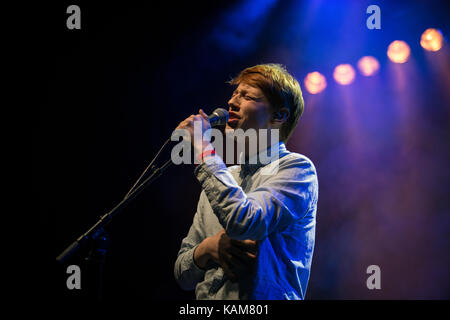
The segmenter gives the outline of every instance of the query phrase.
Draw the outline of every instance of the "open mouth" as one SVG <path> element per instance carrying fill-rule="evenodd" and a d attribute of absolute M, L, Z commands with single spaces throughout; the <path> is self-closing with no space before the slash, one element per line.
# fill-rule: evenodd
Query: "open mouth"
<path fill-rule="evenodd" d="M 229 119 L 227 123 L 229 126 L 233 128 L 236 127 L 239 121 L 239 118 L 233 117 L 229 118 Z"/>
<path fill-rule="evenodd" d="M 229 119 L 227 123 L 232 127 L 236 126 L 238 122 L 240 119 L 240 118 L 237 113 L 236 113 L 232 111 L 230 111 L 229 114 Z"/>

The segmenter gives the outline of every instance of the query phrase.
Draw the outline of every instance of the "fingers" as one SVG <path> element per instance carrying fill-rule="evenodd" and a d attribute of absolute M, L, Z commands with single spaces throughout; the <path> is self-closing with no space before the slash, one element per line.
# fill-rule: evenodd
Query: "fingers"
<path fill-rule="evenodd" d="M 184 120 L 180 122 L 178 126 L 177 125 L 177 129 L 180 129 L 185 128 L 189 126 L 192 126 L 193 124 L 194 119 L 194 115 L 192 115 L 190 116 Z"/>
<path fill-rule="evenodd" d="M 243 271 L 248 269 L 252 267 L 255 262 L 257 257 L 254 253 L 247 251 L 235 246 L 229 246 L 220 252 L 220 257 L 222 261 L 226 263 L 229 268 L 233 270 L 239 270 Z"/>
<path fill-rule="evenodd" d="M 246 240 L 236 240 L 232 239 L 226 234 L 224 229 L 219 232 L 221 238 L 223 251 L 227 251 L 235 255 L 241 259 L 245 262 L 249 262 L 257 257 L 258 245 L 257 241 L 251 240 L 250 239 Z"/>
<path fill-rule="evenodd" d="M 217 237 L 219 242 L 218 247 L 219 264 L 223 267 L 225 273 L 231 280 L 235 279 L 236 280 L 239 274 L 244 274 L 250 272 L 256 261 L 257 257 L 257 242 L 252 240 L 246 240 L 242 241 L 230 239 L 223 228 L 221 231 L 217 233 L 215 237 Z"/>
<path fill-rule="evenodd" d="M 199 114 L 195 115 L 193 114 L 180 123 L 179 127 L 186 126 L 192 126 L 195 120 L 196 121 L 201 121 L 205 120 L 209 122 L 209 118 L 207 114 L 201 109 L 199 109 Z"/>
<path fill-rule="evenodd" d="M 199 113 L 204 119 L 209 121 L 209 118 L 207 114 L 206 116 L 206 113 L 201 109 L 200 108 Z"/>
<path fill-rule="evenodd" d="M 248 239 L 244 240 L 241 240 L 231 239 L 231 242 L 236 245 L 238 246 L 242 246 L 246 247 L 255 246 L 257 245 L 257 241 Z"/>
<path fill-rule="evenodd" d="M 244 251 L 236 247 L 233 246 L 229 248 L 229 252 L 230 252 L 232 256 L 231 259 L 233 263 L 236 267 L 244 269 L 254 263 L 256 259 L 256 254 L 246 251 Z"/>
<path fill-rule="evenodd" d="M 240 276 L 251 273 L 255 262 L 256 262 L 256 255 L 253 259 L 245 258 L 250 260 L 245 262 L 238 257 L 238 253 L 234 254 L 225 253 L 227 254 L 222 255 L 220 263 L 219 263 L 222 267 L 225 273 L 230 279 L 233 282 L 237 281 Z M 236 247 L 235 250 L 240 251 Z"/>
<path fill-rule="evenodd" d="M 258 249 L 258 245 L 257 241 L 251 240 L 237 240 L 231 239 L 231 243 L 232 245 L 254 253 L 256 253 Z"/>
<path fill-rule="evenodd" d="M 238 277 L 236 272 L 239 272 L 240 270 L 244 270 L 245 266 L 235 257 L 232 255 L 228 253 L 223 253 L 221 256 L 221 260 L 220 264 L 223 268 L 224 272 L 232 281 L 236 281 Z"/>
<path fill-rule="evenodd" d="M 208 116 L 204 113 L 202 109 L 200 109 L 201 114 L 193 115 L 193 114 L 181 122 L 180 123 L 177 127 L 177 129 L 180 129 L 189 127 L 193 127 L 195 121 L 199 121 L 203 122 L 205 120 L 209 122 L 209 120 Z"/>
<path fill-rule="evenodd" d="M 207 123 L 209 123 L 209 119 L 207 115 L 200 109 L 201 113 L 196 115 L 192 115 L 187 119 L 189 119 L 193 122 L 198 121 L 203 122 L 203 126 L 207 126 Z M 206 123 L 204 122 L 206 121 Z"/>

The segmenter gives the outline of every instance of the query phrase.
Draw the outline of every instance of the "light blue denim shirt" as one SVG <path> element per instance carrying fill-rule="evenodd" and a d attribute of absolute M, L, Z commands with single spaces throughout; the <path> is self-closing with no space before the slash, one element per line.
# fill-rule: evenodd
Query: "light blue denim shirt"
<path fill-rule="evenodd" d="M 271 164 L 246 164 L 227 168 L 219 156 L 210 156 L 195 169 L 195 174 L 202 188 L 197 210 L 187 237 L 183 239 L 174 268 L 175 277 L 180 286 L 187 291 L 195 289 L 196 299 L 242 299 L 263 300 L 304 299 L 309 278 L 315 239 L 315 230 L 318 195 L 318 182 L 316 170 L 312 162 L 305 156 L 287 151 L 284 143 L 277 144 L 279 153 L 272 153 Z M 193 260 L 193 253 L 197 245 L 207 237 L 215 235 L 224 228 L 230 238 L 241 240 L 246 239 L 258 240 L 259 248 L 256 265 L 248 275 L 240 276 L 238 282 L 232 282 L 224 273 L 223 269 L 217 264 L 206 270 L 200 269 Z"/>

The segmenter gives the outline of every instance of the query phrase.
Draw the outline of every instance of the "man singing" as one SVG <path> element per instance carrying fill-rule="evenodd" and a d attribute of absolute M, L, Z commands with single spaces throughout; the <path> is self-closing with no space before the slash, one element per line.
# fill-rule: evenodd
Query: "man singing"
<path fill-rule="evenodd" d="M 258 150 L 256 154 L 245 154 L 241 164 L 227 167 L 221 157 L 214 152 L 209 139 L 205 138 L 199 143 L 192 143 L 201 161 L 194 171 L 202 189 L 195 216 L 187 237 L 183 239 L 174 268 L 175 279 L 184 290 L 195 290 L 197 299 L 278 299 L 304 299 L 309 278 L 314 246 L 318 187 L 317 173 L 313 164 L 306 156 L 287 151 L 285 144 L 295 128 L 304 108 L 302 93 L 299 84 L 280 64 L 264 64 L 244 69 L 230 84 L 237 86 L 229 102 L 229 120 L 225 129 L 234 130 L 278 130 L 281 142 L 268 140 L 266 150 Z M 193 115 L 181 122 L 177 128 L 187 130 L 194 141 L 194 123 L 200 123 L 203 133 L 211 128 L 207 116 L 201 109 L 198 115 Z M 269 161 L 261 162 L 261 151 L 270 154 Z"/>

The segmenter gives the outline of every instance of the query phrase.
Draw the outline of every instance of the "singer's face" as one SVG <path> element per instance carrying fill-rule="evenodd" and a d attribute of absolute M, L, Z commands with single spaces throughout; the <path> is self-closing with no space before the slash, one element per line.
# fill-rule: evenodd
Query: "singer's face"
<path fill-rule="evenodd" d="M 251 128 L 258 130 L 259 129 L 270 129 L 272 116 L 271 107 L 267 99 L 258 87 L 251 86 L 245 83 L 240 83 L 233 93 L 231 98 L 228 102 L 229 110 L 229 120 L 226 126 L 227 129 L 243 129 L 244 131 Z"/>

